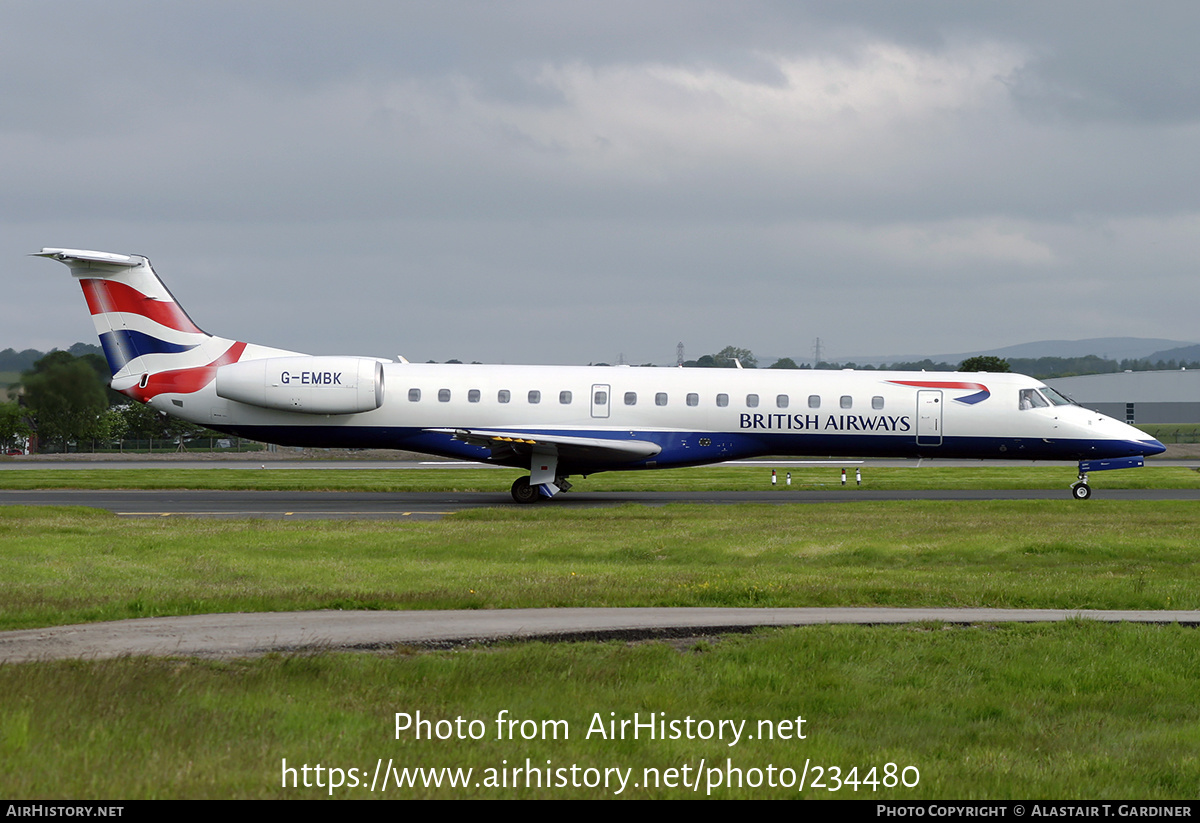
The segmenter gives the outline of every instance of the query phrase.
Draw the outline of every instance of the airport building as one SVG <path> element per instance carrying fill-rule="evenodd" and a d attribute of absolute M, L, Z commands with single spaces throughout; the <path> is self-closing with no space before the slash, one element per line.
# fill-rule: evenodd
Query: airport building
<path fill-rule="evenodd" d="M 1131 371 L 1048 379 L 1046 383 L 1085 407 L 1132 424 L 1200 424 L 1200 369 L 1166 371 Z"/>

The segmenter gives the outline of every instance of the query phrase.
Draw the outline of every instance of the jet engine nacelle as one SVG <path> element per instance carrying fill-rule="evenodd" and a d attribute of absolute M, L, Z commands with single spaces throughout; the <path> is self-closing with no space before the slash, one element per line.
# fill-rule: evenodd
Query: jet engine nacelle
<path fill-rule="evenodd" d="M 324 356 L 299 356 L 258 359 L 229 364 L 219 367 L 216 374 L 215 389 L 218 396 L 234 401 L 271 409 L 312 414 L 348 414 L 371 411 L 381 407 L 383 400 L 383 362 L 369 358 Z"/>

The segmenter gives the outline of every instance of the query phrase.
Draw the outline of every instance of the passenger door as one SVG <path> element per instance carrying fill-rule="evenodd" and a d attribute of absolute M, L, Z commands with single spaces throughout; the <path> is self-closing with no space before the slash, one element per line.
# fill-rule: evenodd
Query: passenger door
<path fill-rule="evenodd" d="M 591 391 L 591 416 L 596 419 L 607 419 L 609 415 L 611 396 L 610 384 L 593 384 Z"/>
<path fill-rule="evenodd" d="M 917 417 L 916 440 L 918 446 L 940 446 L 942 442 L 942 424 L 943 420 L 942 409 L 942 392 L 938 390 L 919 390 L 917 394 Z"/>

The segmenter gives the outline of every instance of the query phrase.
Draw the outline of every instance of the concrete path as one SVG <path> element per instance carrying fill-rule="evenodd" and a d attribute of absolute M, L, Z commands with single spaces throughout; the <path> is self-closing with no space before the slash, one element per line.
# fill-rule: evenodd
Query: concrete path
<path fill-rule="evenodd" d="M 753 628 L 826 624 L 872 625 L 935 621 L 957 624 L 1021 622 L 1057 622 L 1079 618 L 1097 621 L 1200 625 L 1200 611 L 1128 611 L 1017 609 L 897 608 L 567 608 L 535 609 L 432 611 L 330 611 L 204 615 L 140 619 L 0 633 L 0 663 L 64 659 L 99 659 L 134 655 L 224 657 L 242 657 L 274 652 L 383 649 L 399 645 L 435 646 L 514 639 L 582 640 L 587 639 L 675 637 L 748 630 Z"/>

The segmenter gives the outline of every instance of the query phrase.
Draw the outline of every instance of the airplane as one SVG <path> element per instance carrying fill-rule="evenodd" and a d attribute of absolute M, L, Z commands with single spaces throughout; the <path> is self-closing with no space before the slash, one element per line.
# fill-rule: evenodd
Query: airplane
<path fill-rule="evenodd" d="M 310 355 L 209 335 L 194 324 L 143 256 L 46 247 L 35 255 L 63 262 L 80 282 L 111 371 L 112 388 L 157 410 L 224 433 L 286 446 L 398 449 L 527 469 L 511 486 L 514 501 L 530 504 L 570 489 L 569 477 L 608 471 L 696 466 L 759 456 L 802 456 L 1078 460 L 1078 477 L 1071 487 L 1075 499 L 1089 499 L 1088 472 L 1142 466 L 1144 457 L 1165 451 L 1163 444 L 1133 426 L 1079 406 L 1042 382 L 1020 374 L 906 372 L 429 364 L 372 357 Z"/>

